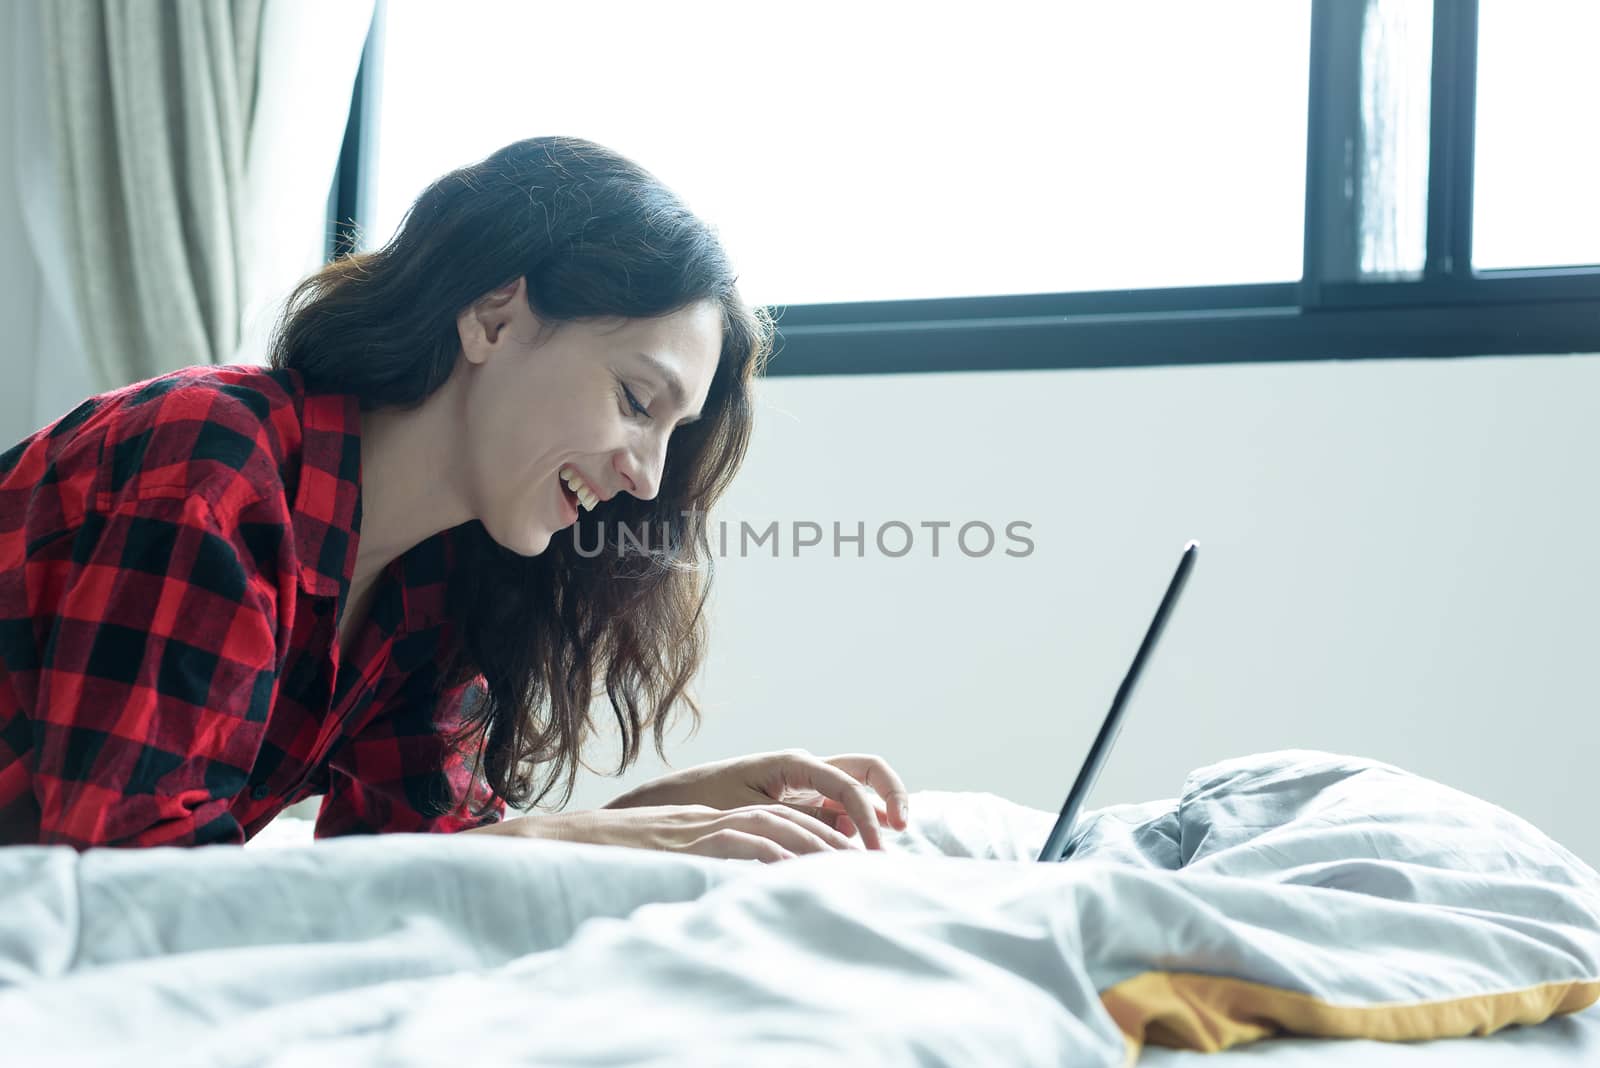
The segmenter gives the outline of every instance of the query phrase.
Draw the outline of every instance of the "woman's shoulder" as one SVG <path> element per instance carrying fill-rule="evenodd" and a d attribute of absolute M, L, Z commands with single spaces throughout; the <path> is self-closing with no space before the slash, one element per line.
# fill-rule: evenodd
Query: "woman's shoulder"
<path fill-rule="evenodd" d="M 142 408 L 149 411 L 203 417 L 213 408 L 224 418 L 237 418 L 247 413 L 259 422 L 268 420 L 275 409 L 293 405 L 305 392 L 303 382 L 298 372 L 251 365 L 226 364 L 187 366 L 101 395 L 102 399 L 120 405 L 129 412 Z"/>
<path fill-rule="evenodd" d="M 298 443 L 306 390 L 297 372 L 242 365 L 203 365 L 187 367 L 91 397 L 8 453 L 11 469 L 0 463 L 0 479 L 61 484 L 77 483 L 84 508 L 99 510 L 179 494 L 202 497 L 213 507 L 237 509 L 280 486 L 285 457 Z"/>
<path fill-rule="evenodd" d="M 202 365 L 183 369 L 94 396 L 0 456 L 0 513 L 18 506 L 35 522 L 49 518 L 52 528 L 69 529 L 89 512 L 103 515 L 137 509 L 158 499 L 201 499 L 223 524 L 268 515 L 280 522 L 290 515 L 302 465 L 315 453 L 319 467 L 341 467 L 341 457 L 324 455 L 349 450 L 349 436 L 358 435 L 358 405 L 353 398 L 308 390 L 297 371 L 238 365 Z"/>

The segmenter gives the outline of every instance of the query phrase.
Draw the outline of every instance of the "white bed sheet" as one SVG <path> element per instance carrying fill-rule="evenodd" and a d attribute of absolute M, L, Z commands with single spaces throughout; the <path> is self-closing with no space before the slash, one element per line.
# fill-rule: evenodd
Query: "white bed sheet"
<path fill-rule="evenodd" d="M 827 854 L 771 865 L 587 845 L 456 836 L 398 835 L 306 845 L 310 824 L 286 820 L 245 850 L 73 851 L 25 847 L 0 852 L 0 1060 L 31 1064 L 157 1063 L 205 1068 L 339 1064 L 521 1063 L 578 1068 L 840 1063 L 952 1068 L 1038 1063 L 1116 1068 L 1127 1050 L 1100 993 L 1148 973 L 1227 976 L 1341 1005 L 1449 1000 L 1600 977 L 1600 876 L 1516 818 L 1444 787 L 1349 758 L 1296 753 L 1257 756 L 1196 771 L 1182 797 L 1091 813 L 1074 863 L 1031 863 L 1055 816 L 984 794 L 917 793 L 909 832 L 888 834 L 889 855 Z M 1214 1056 L 1206 1065 L 1252 1057 L 1269 1068 L 1600 1064 L 1600 1012 L 1494 1036 L 1414 1045 L 1274 1038 Z M 1147 1047 L 1139 1064 L 1188 1064 L 1194 1055 Z"/>
<path fill-rule="evenodd" d="M 1411 1043 L 1284 1037 L 1270 1039 L 1211 1054 L 1146 1046 L 1137 1063 L 1142 1068 L 1229 1068 L 1257 1065 L 1263 1068 L 1497 1068 L 1510 1065 L 1532 1068 L 1569 1068 L 1580 1065 L 1600 1067 L 1600 1003 L 1584 1011 L 1553 1019 L 1535 1027 L 1512 1027 L 1490 1036 Z M 1014 805 L 988 795 L 930 793 L 920 799 L 920 818 L 910 834 L 888 837 L 894 851 L 1007 860 L 1028 860 L 1053 824 L 1055 814 Z M 257 849 L 301 845 L 313 841 L 313 823 L 310 819 L 283 818 L 270 825 L 249 844 Z M 1158 810 L 1162 802 L 1150 802 L 1150 811 Z M 1130 813 L 1143 806 L 1127 806 Z"/>

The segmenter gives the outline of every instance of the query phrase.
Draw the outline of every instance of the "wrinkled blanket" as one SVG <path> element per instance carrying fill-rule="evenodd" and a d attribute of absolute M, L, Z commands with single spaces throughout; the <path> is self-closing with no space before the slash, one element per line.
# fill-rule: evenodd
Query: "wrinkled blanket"
<path fill-rule="evenodd" d="M 1072 859 L 1056 865 L 1033 862 L 1055 817 L 984 793 L 914 793 L 909 830 L 887 833 L 885 852 L 828 852 L 770 865 L 592 845 L 474 836 L 399 835 L 263 849 L 130 850 L 0 849 L 0 1031 L 8 1064 L 299 1065 L 303 1064 L 852 1065 L 1127 1064 L 1149 1043 L 1213 1050 L 1281 1033 L 1404 1039 L 1480 1034 L 1582 1008 L 1600 998 L 1600 876 L 1523 820 L 1483 801 L 1382 763 L 1299 750 L 1241 758 L 1193 771 L 1176 798 L 1100 809 L 1084 816 Z"/>

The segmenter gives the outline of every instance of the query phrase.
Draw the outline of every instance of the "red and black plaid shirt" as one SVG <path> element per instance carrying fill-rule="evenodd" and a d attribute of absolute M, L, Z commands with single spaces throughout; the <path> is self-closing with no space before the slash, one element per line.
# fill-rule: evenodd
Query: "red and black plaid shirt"
<path fill-rule="evenodd" d="M 299 373 L 243 366 L 195 366 L 95 397 L 0 456 L 0 843 L 64 843 L 74 846 L 239 843 L 256 833 L 288 804 L 323 794 L 316 834 L 456 830 L 501 818 L 505 809 L 442 738 L 483 681 L 441 690 L 437 664 L 456 636 L 444 610 L 452 542 L 448 530 L 418 545 L 384 570 L 349 662 L 340 664 L 335 625 L 351 583 L 360 529 L 360 422 L 355 397 L 306 391 Z M 493 802 L 489 817 L 471 819 L 467 803 Z"/>

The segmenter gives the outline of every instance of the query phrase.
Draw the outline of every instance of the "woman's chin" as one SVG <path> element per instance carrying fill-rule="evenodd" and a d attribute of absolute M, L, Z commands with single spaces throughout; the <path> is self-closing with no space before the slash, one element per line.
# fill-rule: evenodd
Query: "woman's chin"
<path fill-rule="evenodd" d="M 532 558 L 542 554 L 548 547 L 555 533 L 543 525 L 530 525 L 514 532 L 516 536 L 508 537 L 504 532 L 490 531 L 492 538 L 503 548 L 520 556 Z"/>

